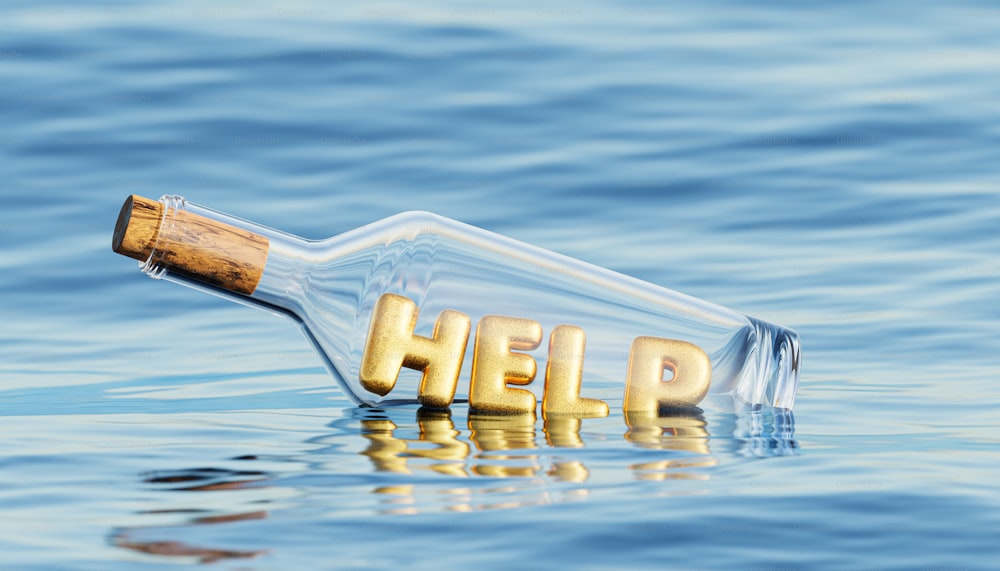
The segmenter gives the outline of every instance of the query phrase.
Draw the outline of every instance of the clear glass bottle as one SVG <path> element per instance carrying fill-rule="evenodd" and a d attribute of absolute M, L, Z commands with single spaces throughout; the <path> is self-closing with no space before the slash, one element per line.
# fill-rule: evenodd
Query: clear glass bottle
<path fill-rule="evenodd" d="M 576 366 L 578 396 L 626 408 L 640 339 L 679 340 L 710 362 L 708 394 L 729 395 L 741 406 L 792 409 L 798 381 L 799 341 L 795 332 L 710 303 L 427 212 L 405 212 L 321 241 L 305 240 L 196 205 L 174 195 L 156 201 L 132 195 L 121 208 L 112 249 L 139 260 L 144 272 L 296 319 L 324 359 L 328 369 L 354 402 L 364 405 L 416 402 L 438 406 L 469 401 L 473 379 L 481 379 L 489 368 L 512 390 L 493 397 L 522 399 L 508 413 L 545 401 L 553 411 L 568 411 L 546 393 L 557 379 L 572 378 Z M 378 344 L 407 353 L 409 345 L 381 329 L 388 319 L 426 340 L 436 339 L 436 326 L 457 340 L 441 359 L 451 359 L 458 382 L 432 399 L 422 382 L 434 357 L 390 356 L 371 348 Z M 383 357 L 397 362 L 387 366 L 399 376 L 381 383 L 364 378 L 365 368 L 378 367 Z M 658 365 L 665 385 L 681 376 L 669 358 Z M 604 416 L 600 405 L 586 401 L 580 416 Z"/>

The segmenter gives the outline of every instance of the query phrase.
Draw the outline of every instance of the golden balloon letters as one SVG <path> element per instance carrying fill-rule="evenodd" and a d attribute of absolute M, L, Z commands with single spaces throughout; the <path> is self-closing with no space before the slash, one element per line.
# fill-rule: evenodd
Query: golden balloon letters
<path fill-rule="evenodd" d="M 469 316 L 457 310 L 444 310 L 437 318 L 431 338 L 413 334 L 419 312 L 415 303 L 407 297 L 385 293 L 376 301 L 359 371 L 359 379 L 365 390 L 384 396 L 394 389 L 401 367 L 424 372 L 418 390 L 418 402 L 428 408 L 447 408 L 454 398 L 472 326 Z M 530 355 L 520 352 L 536 349 L 544 339 L 541 323 L 527 318 L 486 315 L 477 324 L 473 349 L 469 395 L 469 409 L 481 412 L 504 414 L 534 413 L 537 403 L 533 392 L 515 387 L 531 384 L 536 376 L 537 363 Z M 707 394 L 711 378 L 711 362 L 701 347 L 682 340 L 640 336 L 632 342 L 627 369 L 623 410 L 627 412 L 655 413 L 662 407 L 681 408 L 696 406 Z M 610 407 L 602 400 L 580 397 L 584 360 L 585 334 L 581 328 L 571 325 L 557 325 L 550 334 L 541 408 L 544 416 L 603 417 L 608 415 Z M 668 380 L 664 379 L 664 370 L 670 370 Z"/>

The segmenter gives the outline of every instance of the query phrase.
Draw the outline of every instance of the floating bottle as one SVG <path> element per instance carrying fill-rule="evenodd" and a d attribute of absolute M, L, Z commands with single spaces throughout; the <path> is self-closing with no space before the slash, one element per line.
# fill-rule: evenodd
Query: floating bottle
<path fill-rule="evenodd" d="M 417 402 L 430 409 L 466 402 L 471 410 L 505 414 L 535 413 L 539 405 L 544 416 L 600 417 L 609 414 L 609 403 L 631 415 L 656 414 L 660 409 L 697 406 L 708 394 L 729 395 L 740 407 L 792 409 L 798 381 L 799 341 L 795 332 L 680 293 L 430 213 L 408 211 L 323 240 L 309 241 L 193 204 L 178 196 L 166 195 L 158 201 L 133 195 L 124 202 L 114 232 L 113 251 L 139 260 L 142 271 L 155 278 L 164 278 L 296 319 L 345 393 L 360 406 Z"/>

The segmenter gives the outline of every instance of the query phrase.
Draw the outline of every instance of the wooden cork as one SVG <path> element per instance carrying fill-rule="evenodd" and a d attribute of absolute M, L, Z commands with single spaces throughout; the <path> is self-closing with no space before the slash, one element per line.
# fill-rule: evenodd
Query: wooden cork
<path fill-rule="evenodd" d="M 119 214 L 111 246 L 115 252 L 144 262 L 150 260 L 172 272 L 184 275 L 203 283 L 250 296 L 255 290 L 265 267 L 269 246 L 268 238 L 241 228 L 181 209 L 166 207 L 160 202 L 133 194 L 125 202 Z"/>

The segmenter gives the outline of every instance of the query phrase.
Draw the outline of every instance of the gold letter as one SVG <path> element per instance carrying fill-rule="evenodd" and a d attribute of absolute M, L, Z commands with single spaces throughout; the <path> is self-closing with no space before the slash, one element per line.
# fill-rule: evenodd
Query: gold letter
<path fill-rule="evenodd" d="M 638 337 L 633 342 L 630 353 L 623 410 L 627 412 L 639 412 L 657 415 L 661 406 L 676 408 L 692 407 L 700 402 L 708 392 L 711 376 L 711 363 L 706 353 L 700 347 L 684 341 L 651 337 Z M 666 367 L 674 373 L 671 380 L 663 382 L 663 372 Z"/>
<path fill-rule="evenodd" d="M 585 345 L 585 334 L 581 328 L 570 325 L 560 325 L 554 328 L 550 336 L 549 350 L 542 407 L 543 418 L 551 415 L 569 415 L 577 417 L 606 417 L 609 413 L 609 406 L 601 400 L 580 397 Z"/>
<path fill-rule="evenodd" d="M 477 328 L 471 375 L 469 400 L 470 408 L 477 411 L 505 414 L 535 413 L 536 398 L 530 391 L 506 387 L 507 383 L 526 386 L 535 378 L 536 362 L 530 355 L 512 353 L 509 349 L 532 350 L 538 346 L 542 337 L 541 325 L 536 321 L 521 318 L 486 315 L 480 321 Z"/>
<path fill-rule="evenodd" d="M 458 311 L 445 310 L 438 316 L 431 339 L 413 334 L 418 314 L 416 304 L 408 298 L 392 294 L 384 294 L 376 302 L 359 372 L 359 378 L 363 387 L 369 391 L 384 396 L 395 386 L 401 367 L 424 371 L 418 392 L 418 400 L 424 407 L 447 408 L 453 400 L 471 326 L 470 317 Z"/>

